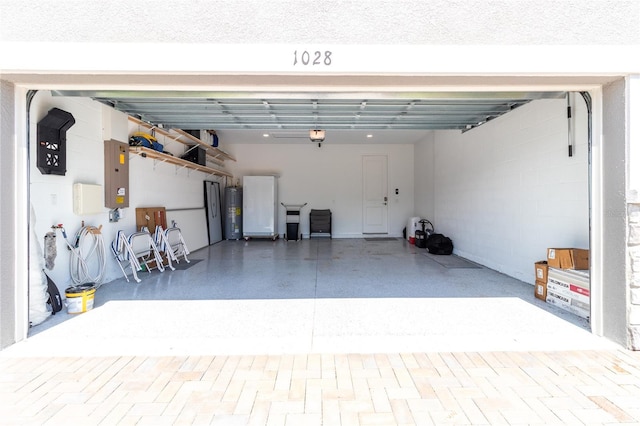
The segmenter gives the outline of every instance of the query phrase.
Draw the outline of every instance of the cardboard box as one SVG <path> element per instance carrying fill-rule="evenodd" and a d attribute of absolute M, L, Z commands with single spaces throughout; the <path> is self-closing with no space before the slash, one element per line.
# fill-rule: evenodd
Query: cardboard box
<path fill-rule="evenodd" d="M 547 294 L 547 283 L 545 282 L 536 280 L 534 290 L 535 288 L 534 293 L 535 297 L 541 300 L 546 302 Z"/>
<path fill-rule="evenodd" d="M 553 268 L 549 268 L 548 273 L 548 281 L 547 283 L 548 289 L 574 300 L 584 303 L 587 307 L 590 302 L 590 278 L 589 271 L 575 270 L 565 270 Z"/>
<path fill-rule="evenodd" d="M 548 270 L 548 264 L 546 260 L 541 260 L 543 261 L 539 261 L 534 264 L 535 268 L 535 279 L 536 281 L 547 282 Z"/>
<path fill-rule="evenodd" d="M 549 268 L 548 271 L 547 282 L 552 282 L 562 286 L 571 291 L 586 296 L 590 296 L 590 274 L 588 270 L 570 270 L 554 268 Z"/>
<path fill-rule="evenodd" d="M 582 318 L 589 320 L 590 315 L 590 311 L 589 306 L 586 306 L 582 303 L 557 293 L 549 289 L 548 288 L 546 302 L 554 305 L 564 310 L 572 313 Z"/>
<path fill-rule="evenodd" d="M 590 274 L 588 270 L 577 270 L 561 269 L 550 267 L 548 269 L 547 294 L 547 302 L 586 319 L 589 319 L 590 311 Z"/>
<path fill-rule="evenodd" d="M 560 283 L 550 280 L 547 284 L 548 291 L 552 291 L 557 294 L 561 295 L 570 299 L 571 302 L 575 301 L 575 304 L 582 304 L 588 307 L 590 303 L 590 297 L 573 291 L 570 288 L 563 285 L 565 283 Z"/>
<path fill-rule="evenodd" d="M 589 270 L 589 250 L 574 248 L 549 248 L 547 251 L 547 258 L 548 266 L 550 267 L 562 269 L 585 270 Z"/>

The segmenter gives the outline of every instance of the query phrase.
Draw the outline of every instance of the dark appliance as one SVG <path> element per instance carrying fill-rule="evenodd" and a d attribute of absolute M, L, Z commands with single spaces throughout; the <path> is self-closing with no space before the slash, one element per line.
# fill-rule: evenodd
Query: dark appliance
<path fill-rule="evenodd" d="M 201 165 L 206 166 L 206 150 L 200 147 L 192 147 L 179 158 Z"/>
<path fill-rule="evenodd" d="M 71 113 L 53 107 L 44 118 L 37 123 L 37 167 L 42 174 L 66 175 L 66 133 L 69 128 L 75 124 L 75 120 Z"/>
<path fill-rule="evenodd" d="M 205 209 L 206 209 L 208 236 L 210 245 L 214 244 L 222 240 L 222 227 L 221 204 L 221 198 L 220 183 L 212 181 L 204 181 Z"/>

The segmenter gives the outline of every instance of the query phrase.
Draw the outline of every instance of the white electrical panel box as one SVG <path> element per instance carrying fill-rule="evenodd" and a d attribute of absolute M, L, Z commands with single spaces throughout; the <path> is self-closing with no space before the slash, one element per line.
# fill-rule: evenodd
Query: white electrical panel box
<path fill-rule="evenodd" d="M 104 211 L 104 194 L 103 185 L 98 185 L 77 183 L 73 185 L 73 212 L 77 215 L 89 215 L 101 213 Z"/>

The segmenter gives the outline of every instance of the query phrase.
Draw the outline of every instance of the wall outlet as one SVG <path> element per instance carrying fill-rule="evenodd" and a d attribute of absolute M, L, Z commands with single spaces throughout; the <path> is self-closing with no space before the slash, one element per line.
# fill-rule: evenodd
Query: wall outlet
<path fill-rule="evenodd" d="M 117 222 L 119 221 L 121 217 L 119 209 L 114 209 L 109 211 L 109 222 Z"/>

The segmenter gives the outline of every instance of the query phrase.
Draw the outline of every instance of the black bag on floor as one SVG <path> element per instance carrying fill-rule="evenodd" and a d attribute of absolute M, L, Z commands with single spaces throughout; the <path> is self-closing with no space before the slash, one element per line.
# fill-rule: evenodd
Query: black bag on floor
<path fill-rule="evenodd" d="M 48 289 L 47 291 L 49 296 L 47 303 L 51 305 L 52 311 L 52 315 L 55 315 L 56 312 L 60 312 L 63 308 L 63 304 L 61 296 L 59 291 L 56 285 L 50 277 L 45 273 L 47 281 Z"/>
<path fill-rule="evenodd" d="M 431 234 L 426 241 L 426 247 L 430 254 L 444 255 L 448 255 L 452 254 L 453 250 L 453 244 L 451 238 L 447 237 L 442 234 Z"/>

